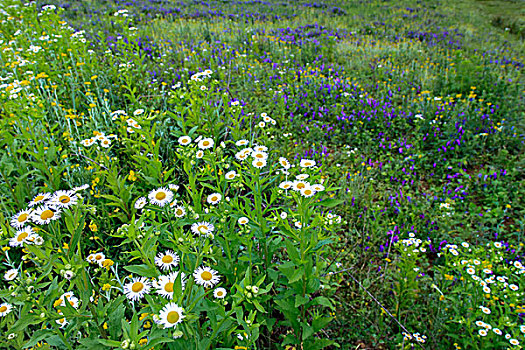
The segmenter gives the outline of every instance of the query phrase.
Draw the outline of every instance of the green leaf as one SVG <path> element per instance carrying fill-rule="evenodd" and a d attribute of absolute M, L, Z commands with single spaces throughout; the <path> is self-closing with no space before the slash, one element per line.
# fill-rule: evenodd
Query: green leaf
<path fill-rule="evenodd" d="M 289 279 L 289 283 L 293 283 L 301 279 L 304 274 L 304 267 L 302 266 L 298 268 Z"/>
<path fill-rule="evenodd" d="M 263 313 L 266 313 L 265 309 L 263 307 L 258 301 L 254 300 L 253 303 L 254 305 L 257 309 L 258 310 Z"/>
<path fill-rule="evenodd" d="M 155 269 L 144 264 L 140 265 L 136 265 L 124 266 L 124 269 L 134 274 L 139 275 L 143 277 L 157 277 L 158 273 L 157 273 L 156 269 Z"/>
<path fill-rule="evenodd" d="M 331 199 L 326 199 L 320 202 L 314 203 L 314 205 L 319 206 L 323 206 L 327 208 L 332 208 L 342 203 L 344 203 L 344 200 L 340 199 L 330 198 Z"/>
<path fill-rule="evenodd" d="M 329 299 L 323 296 L 318 296 L 320 297 L 316 297 L 312 302 L 313 305 L 320 305 L 328 307 L 332 309 L 334 308 L 332 304 Z"/>
<path fill-rule="evenodd" d="M 103 345 L 113 347 L 120 347 L 121 343 L 122 342 L 114 340 L 106 339 L 97 339 L 98 342 Z"/>
<path fill-rule="evenodd" d="M 23 347 L 26 348 L 35 346 L 38 342 L 50 336 L 54 332 L 51 330 L 36 330 L 38 331 L 34 332 L 31 338 Z"/>
<path fill-rule="evenodd" d="M 307 324 L 303 323 L 302 326 L 303 329 L 302 340 L 305 340 L 314 334 L 314 331 L 312 327 L 311 327 Z"/>
<path fill-rule="evenodd" d="M 312 323 L 312 326 L 314 330 L 314 332 L 317 332 L 323 328 L 330 322 L 331 322 L 333 318 L 331 317 L 318 317 L 320 318 L 315 318 Z"/>
<path fill-rule="evenodd" d="M 8 332 L 8 334 L 18 332 L 26 329 L 27 326 L 40 323 L 42 321 L 39 316 L 31 314 L 26 314 L 20 318 L 13 326 Z"/>
<path fill-rule="evenodd" d="M 294 263 L 299 263 L 301 259 L 300 258 L 299 252 L 292 242 L 288 240 L 285 240 L 286 249 L 291 261 L 296 262 Z"/>
<path fill-rule="evenodd" d="M 296 295 L 295 300 L 295 307 L 298 307 L 307 303 L 310 299 L 308 297 L 304 297 L 300 295 Z"/>

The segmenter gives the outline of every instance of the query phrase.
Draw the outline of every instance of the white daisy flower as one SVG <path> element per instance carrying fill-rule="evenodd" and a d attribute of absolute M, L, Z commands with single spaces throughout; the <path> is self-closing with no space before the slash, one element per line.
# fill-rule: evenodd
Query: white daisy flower
<path fill-rule="evenodd" d="M 144 197 L 139 197 L 141 198 L 137 199 L 134 205 L 134 208 L 138 210 L 143 209 L 147 203 L 147 199 Z"/>
<path fill-rule="evenodd" d="M 61 213 L 60 209 L 49 206 L 41 206 L 37 208 L 36 208 L 32 214 L 32 221 L 39 225 L 42 225 L 50 223 L 51 221 L 58 220 L 60 217 L 60 213 Z"/>
<path fill-rule="evenodd" d="M 178 206 L 174 208 L 173 207 L 173 212 L 175 217 L 180 218 L 185 216 L 186 212 L 184 207 L 182 206 Z"/>
<path fill-rule="evenodd" d="M 38 193 L 28 205 L 30 207 L 32 207 L 38 204 L 42 204 L 46 201 L 51 197 L 51 193 Z"/>
<path fill-rule="evenodd" d="M 253 148 L 249 147 L 247 148 L 245 148 L 240 151 L 242 153 L 247 156 L 249 156 L 254 150 Z"/>
<path fill-rule="evenodd" d="M 218 274 L 218 272 L 208 267 L 199 267 L 193 274 L 193 275 L 195 279 L 195 283 L 203 286 L 206 288 L 212 287 L 218 283 L 220 282 L 220 277 Z"/>
<path fill-rule="evenodd" d="M 207 202 L 210 204 L 214 205 L 218 204 L 221 200 L 222 198 L 221 194 L 217 193 L 212 193 L 214 194 L 210 194 L 207 198 Z"/>
<path fill-rule="evenodd" d="M 308 178 L 310 176 L 307 174 L 300 174 L 296 176 L 296 179 L 299 180 L 304 180 Z"/>
<path fill-rule="evenodd" d="M 243 146 L 249 144 L 249 141 L 244 139 L 242 139 L 235 142 L 236 147 L 237 146 Z"/>
<path fill-rule="evenodd" d="M 316 165 L 316 162 L 313 160 L 305 159 L 301 159 L 300 163 L 300 167 L 304 168 L 308 168 L 312 167 Z"/>
<path fill-rule="evenodd" d="M 12 247 L 22 246 L 22 245 L 28 241 L 28 240 L 34 233 L 33 229 L 29 226 L 26 226 L 25 228 L 16 232 L 14 236 L 10 239 L 9 244 Z"/>
<path fill-rule="evenodd" d="M 290 168 L 290 163 L 286 158 L 282 157 L 280 157 L 279 160 L 280 165 L 285 169 L 286 169 L 286 170 Z"/>
<path fill-rule="evenodd" d="M 238 223 L 241 225 L 246 225 L 249 221 L 250 220 L 246 217 L 241 217 L 238 219 Z"/>
<path fill-rule="evenodd" d="M 321 192 L 325 190 L 325 187 L 321 184 L 314 184 L 310 186 L 312 187 L 311 188 L 315 190 L 317 192 Z"/>
<path fill-rule="evenodd" d="M 201 140 L 200 140 L 198 144 L 198 147 L 201 149 L 208 149 L 214 146 L 214 142 L 213 139 L 209 138 L 205 138 Z"/>
<path fill-rule="evenodd" d="M 230 171 L 225 174 L 225 178 L 228 180 L 230 180 L 234 179 L 237 175 L 238 174 L 234 171 Z"/>
<path fill-rule="evenodd" d="M 293 182 L 293 189 L 296 191 L 300 191 L 305 188 L 309 188 L 310 187 L 310 183 L 305 181 L 299 180 L 297 180 Z"/>
<path fill-rule="evenodd" d="M 197 159 L 202 159 L 204 155 L 204 152 L 202 150 L 198 150 L 200 151 L 197 151 L 196 156 Z"/>
<path fill-rule="evenodd" d="M 65 317 L 63 317 L 61 318 L 56 320 L 55 322 L 61 326 L 58 328 L 63 328 L 67 326 L 68 322 Z"/>
<path fill-rule="evenodd" d="M 316 193 L 311 187 L 301 188 L 300 192 L 303 197 L 312 197 Z"/>
<path fill-rule="evenodd" d="M 27 209 L 19 212 L 12 217 L 10 222 L 11 226 L 18 229 L 19 228 L 23 227 L 25 224 L 29 222 L 33 210 L 31 209 Z"/>
<path fill-rule="evenodd" d="M 166 275 L 160 276 L 157 281 L 153 282 L 153 284 L 156 289 L 158 294 L 168 299 L 173 299 L 173 294 L 174 286 L 179 273 L 181 273 L 181 282 L 182 290 L 184 290 L 185 282 L 185 274 L 182 272 L 176 271 Z"/>
<path fill-rule="evenodd" d="M 520 342 L 516 339 L 509 339 L 509 343 L 512 345 L 515 345 L 516 346 L 520 344 Z"/>
<path fill-rule="evenodd" d="M 251 154 L 252 158 L 262 160 L 266 160 L 268 158 L 268 154 L 264 152 L 257 151 L 253 151 Z"/>
<path fill-rule="evenodd" d="M 133 301 L 137 301 L 141 299 L 150 291 L 151 287 L 150 283 L 146 277 L 134 277 L 132 281 L 124 285 L 123 291 L 127 298 Z"/>
<path fill-rule="evenodd" d="M 85 185 L 78 186 L 73 188 L 72 190 L 76 192 L 82 191 L 87 189 L 91 186 L 88 184 L 83 184 Z"/>
<path fill-rule="evenodd" d="M 179 185 L 173 184 L 169 184 L 168 187 L 170 190 L 177 191 L 179 189 Z"/>
<path fill-rule="evenodd" d="M 149 199 L 152 204 L 162 207 L 172 201 L 174 195 L 173 192 L 168 189 L 162 187 L 162 188 L 157 189 L 150 192 L 148 196 Z"/>
<path fill-rule="evenodd" d="M 82 140 L 81 143 L 84 147 L 89 147 L 93 145 L 96 141 L 96 139 L 94 138 L 90 138 L 88 139 Z"/>
<path fill-rule="evenodd" d="M 486 307 L 480 306 L 481 311 L 486 314 L 491 314 L 491 310 L 490 309 Z"/>
<path fill-rule="evenodd" d="M 157 294 L 167 299 L 173 299 L 174 284 L 175 280 L 171 280 L 166 276 L 160 276 L 157 281 L 156 280 L 153 284 L 157 291 Z"/>
<path fill-rule="evenodd" d="M 155 258 L 155 264 L 161 268 L 163 270 L 168 270 L 178 265 L 180 259 L 178 255 L 174 252 L 170 250 L 167 251 L 163 253 L 159 253 Z"/>
<path fill-rule="evenodd" d="M 252 163 L 252 165 L 256 168 L 260 169 L 267 165 L 267 164 L 266 160 L 260 159 L 254 159 Z"/>
<path fill-rule="evenodd" d="M 182 136 L 178 138 L 178 143 L 183 146 L 185 146 L 191 143 L 192 139 L 188 136 Z"/>
<path fill-rule="evenodd" d="M 111 142 L 109 138 L 105 137 L 102 139 L 98 141 L 100 141 L 100 145 L 104 148 L 109 148 L 111 144 Z"/>
<path fill-rule="evenodd" d="M 224 288 L 220 287 L 215 289 L 213 294 L 216 299 L 224 299 L 226 297 L 227 293 L 227 292 Z"/>
<path fill-rule="evenodd" d="M 253 147 L 253 150 L 259 152 L 266 152 L 268 151 L 268 147 L 261 145 L 257 145 Z"/>
<path fill-rule="evenodd" d="M 495 334 L 500 335 L 502 335 L 503 334 L 501 330 L 498 328 L 493 328 L 492 330 Z"/>
<path fill-rule="evenodd" d="M 18 276 L 18 270 L 16 269 L 11 269 L 7 271 L 6 271 L 4 275 L 4 279 L 7 281 L 10 281 L 16 279 Z"/>
<path fill-rule="evenodd" d="M 214 227 L 215 226 L 210 223 L 206 222 L 199 222 L 192 224 L 191 229 L 193 233 L 200 235 L 210 235 L 214 231 Z"/>
<path fill-rule="evenodd" d="M 159 316 L 160 323 L 166 328 L 176 327 L 185 317 L 183 314 L 183 309 L 174 303 L 169 303 L 160 311 Z"/>
<path fill-rule="evenodd" d="M 248 158 L 248 155 L 247 155 L 241 151 L 235 154 L 235 158 L 240 161 L 243 161 Z"/>
<path fill-rule="evenodd" d="M 12 305 L 8 303 L 4 303 L 0 304 L 0 317 L 6 316 L 8 314 L 12 311 Z"/>
<path fill-rule="evenodd" d="M 95 253 L 93 256 L 93 263 L 97 263 L 100 266 L 102 266 L 102 264 L 106 258 L 104 254 L 100 252 L 99 253 Z"/>
<path fill-rule="evenodd" d="M 293 182 L 288 181 L 284 181 L 279 184 L 279 188 L 286 190 L 290 189 L 291 187 L 292 189 L 293 183 Z"/>
<path fill-rule="evenodd" d="M 78 203 L 78 197 L 75 192 L 70 190 L 70 191 L 59 190 L 54 193 L 52 199 L 51 197 L 50 204 L 51 204 L 59 208 L 67 208 Z"/>

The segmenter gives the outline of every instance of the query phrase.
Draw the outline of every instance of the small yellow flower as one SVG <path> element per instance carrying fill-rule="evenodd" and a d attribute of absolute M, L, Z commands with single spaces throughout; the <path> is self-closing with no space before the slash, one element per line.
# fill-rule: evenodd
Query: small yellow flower
<path fill-rule="evenodd" d="M 128 180 L 132 181 L 136 181 L 137 179 L 136 173 L 132 170 L 130 170 L 130 172 L 128 176 Z"/>
<path fill-rule="evenodd" d="M 96 232 L 98 231 L 98 227 L 97 227 L 96 223 L 92 222 L 89 225 L 89 227 L 92 232 Z"/>
<path fill-rule="evenodd" d="M 111 285 L 107 283 L 103 285 L 102 290 L 105 291 L 109 290 L 111 287 Z"/>

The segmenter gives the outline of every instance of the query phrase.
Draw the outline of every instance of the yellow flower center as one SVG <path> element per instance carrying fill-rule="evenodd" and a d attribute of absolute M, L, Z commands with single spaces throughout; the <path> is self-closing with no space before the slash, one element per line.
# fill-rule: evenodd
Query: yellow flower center
<path fill-rule="evenodd" d="M 257 166 L 262 166 L 263 164 L 263 162 L 259 161 L 255 164 L 257 164 Z"/>
<path fill-rule="evenodd" d="M 101 260 L 102 259 L 102 255 L 96 255 L 95 258 L 95 260 Z"/>
<path fill-rule="evenodd" d="M 166 197 L 166 193 L 164 192 L 158 192 L 155 196 L 156 199 L 159 200 L 164 200 Z"/>
<path fill-rule="evenodd" d="M 162 262 L 168 264 L 174 261 L 173 257 L 169 255 L 165 255 L 162 259 Z"/>
<path fill-rule="evenodd" d="M 263 159 L 264 157 L 264 155 L 262 154 L 256 154 L 256 158 Z"/>
<path fill-rule="evenodd" d="M 220 296 L 218 297 L 223 296 L 224 293 L 222 291 L 218 291 L 217 294 L 217 296 Z"/>
<path fill-rule="evenodd" d="M 176 211 L 176 215 L 183 215 L 183 211 L 181 209 L 177 209 Z"/>
<path fill-rule="evenodd" d="M 308 189 L 304 191 L 305 195 L 309 195 L 312 194 L 312 191 Z"/>
<path fill-rule="evenodd" d="M 179 319 L 180 318 L 179 313 L 175 311 L 172 311 L 168 313 L 167 317 L 167 321 L 172 324 L 176 323 Z"/>
<path fill-rule="evenodd" d="M 24 213 L 20 215 L 17 220 L 20 223 L 25 222 L 27 219 L 29 215 L 26 213 Z"/>
<path fill-rule="evenodd" d="M 205 271 L 201 273 L 201 278 L 206 281 L 210 281 L 212 279 L 213 275 L 209 271 Z"/>
<path fill-rule="evenodd" d="M 54 212 L 48 208 L 41 213 L 40 217 L 42 220 L 46 220 L 50 219 L 54 217 Z"/>
<path fill-rule="evenodd" d="M 204 141 L 203 144 L 204 147 L 206 147 L 210 145 L 210 142 L 208 141 Z"/>
<path fill-rule="evenodd" d="M 71 201 L 71 197 L 70 197 L 66 195 L 63 195 L 59 197 L 59 201 L 62 203 L 66 204 L 70 202 Z"/>
<path fill-rule="evenodd" d="M 140 282 L 135 282 L 134 284 L 133 282 L 132 288 L 131 288 L 133 292 L 137 293 L 141 291 L 144 287 L 144 284 Z"/>
<path fill-rule="evenodd" d="M 218 197 L 216 196 L 212 196 L 211 199 L 211 201 L 217 201 L 218 199 Z"/>
<path fill-rule="evenodd" d="M 1 313 L 5 312 L 8 308 L 5 306 L 1 306 L 0 308 L 0 312 L 3 312 Z"/>
<path fill-rule="evenodd" d="M 23 232 L 18 235 L 17 240 L 18 242 L 22 242 L 24 240 L 28 237 L 28 233 L 27 232 Z"/>
<path fill-rule="evenodd" d="M 202 234 L 207 233 L 208 231 L 208 230 L 207 226 L 201 225 L 199 226 L 198 226 L 197 230 Z"/>
<path fill-rule="evenodd" d="M 164 288 L 166 292 L 172 293 L 173 292 L 173 288 L 174 284 L 175 283 L 170 282 L 166 283 L 166 284 Z"/>
<path fill-rule="evenodd" d="M 40 195 L 36 197 L 35 196 L 34 202 L 38 202 L 43 200 L 44 198 L 44 196 Z"/>

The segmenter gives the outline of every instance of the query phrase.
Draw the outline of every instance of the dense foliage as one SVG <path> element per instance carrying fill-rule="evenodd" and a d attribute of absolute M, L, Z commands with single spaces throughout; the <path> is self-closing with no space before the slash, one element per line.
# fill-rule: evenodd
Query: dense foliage
<path fill-rule="evenodd" d="M 0 348 L 107 349 L 417 349 L 520 349 L 525 342 L 524 247 L 525 219 L 525 126 L 523 21 L 518 12 L 507 11 L 495 17 L 478 1 L 224 1 L 114 0 L 26 2 L 9 0 L 0 1 L 0 243 L 2 250 L 0 305 Z"/>

